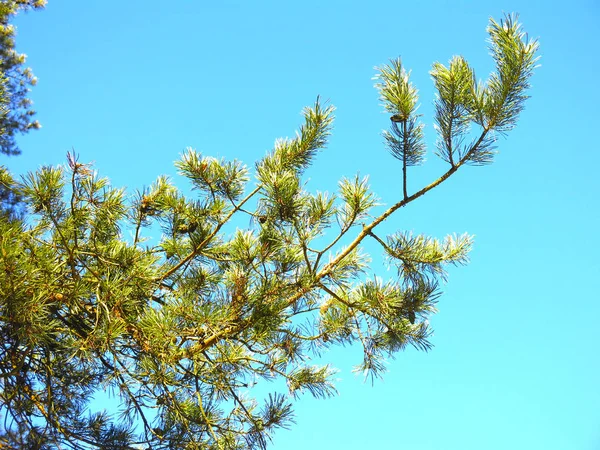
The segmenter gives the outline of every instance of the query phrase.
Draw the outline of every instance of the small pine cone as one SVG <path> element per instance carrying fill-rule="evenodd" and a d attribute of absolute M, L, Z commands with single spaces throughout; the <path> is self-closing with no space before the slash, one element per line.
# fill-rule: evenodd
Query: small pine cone
<path fill-rule="evenodd" d="M 416 317 L 415 316 L 415 312 L 413 311 L 409 311 L 408 316 L 409 320 L 411 324 L 414 324 L 415 322 Z"/>
<path fill-rule="evenodd" d="M 396 123 L 405 121 L 408 117 L 406 115 L 402 114 L 396 114 L 392 116 L 391 116 L 390 120 Z"/>

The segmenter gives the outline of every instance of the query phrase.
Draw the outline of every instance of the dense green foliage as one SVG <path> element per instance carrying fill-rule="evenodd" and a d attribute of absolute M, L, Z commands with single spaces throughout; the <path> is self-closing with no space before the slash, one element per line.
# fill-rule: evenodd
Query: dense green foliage
<path fill-rule="evenodd" d="M 163 176 L 150 187 L 129 197 L 71 154 L 65 167 L 44 167 L 17 180 L 4 168 L 0 173 L 0 185 L 25 199 L 30 212 L 22 222 L 0 218 L 0 411 L 3 416 L 0 444 L 10 448 L 265 448 L 275 428 L 289 426 L 293 420 L 292 401 L 305 391 L 322 398 L 335 394 L 333 367 L 312 365 L 310 356 L 337 345 L 351 344 L 363 349 L 356 370 L 370 377 L 382 376 L 383 360 L 410 345 L 423 350 L 430 349 L 428 316 L 434 312 L 445 265 L 466 263 L 471 237 L 454 235 L 441 240 L 400 231 L 387 237 L 376 234 L 376 227 L 403 207 L 442 183 L 464 165 L 490 163 L 496 135 L 508 131 L 516 122 L 536 59 L 537 42 L 529 42 L 513 16 L 490 22 L 491 49 L 498 71 L 485 83 L 477 83 L 472 68 L 461 58 L 453 58 L 448 67 L 436 62 L 431 72 L 437 89 L 436 110 L 439 156 L 450 164 L 447 171 L 429 185 L 411 194 L 407 186 L 407 167 L 423 162 L 423 130 L 417 114 L 418 95 L 399 59 L 379 69 L 377 88 L 392 124 L 384 139 L 393 156 L 403 165 L 403 195 L 377 216 L 375 198 L 364 178 L 341 179 L 337 195 L 307 192 L 301 176 L 327 142 L 333 119 L 333 108 L 318 101 L 304 112 L 304 123 L 294 139 L 278 140 L 272 151 L 256 164 L 251 184 L 251 171 L 239 161 L 218 160 L 189 149 L 176 164 L 181 174 L 192 183 L 196 195 L 187 197 Z M 389 280 L 366 277 L 369 258 L 362 247 L 366 240 L 373 240 L 387 256 L 397 275 Z M 89 411 L 91 399 L 101 389 L 116 392 L 122 408 L 118 414 Z M 253 386 L 275 378 L 285 382 L 272 384 L 275 391 L 264 400 L 253 398 Z M 229 226 L 249 223 L 246 229 Z"/>

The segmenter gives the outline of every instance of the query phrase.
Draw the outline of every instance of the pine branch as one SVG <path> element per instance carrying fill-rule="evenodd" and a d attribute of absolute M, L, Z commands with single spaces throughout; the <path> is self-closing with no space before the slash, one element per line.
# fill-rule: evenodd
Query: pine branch
<path fill-rule="evenodd" d="M 129 449 L 138 446 L 208 448 L 266 448 L 272 430 L 291 421 L 291 406 L 277 395 L 260 403 L 241 394 L 261 380 L 284 379 L 293 398 L 305 390 L 321 398 L 335 393 L 330 368 L 305 366 L 306 357 L 319 354 L 320 348 L 361 342 L 364 354 L 358 368 L 374 379 L 385 371 L 385 360 L 410 345 L 426 352 L 431 346 L 427 317 L 434 312 L 445 265 L 465 263 L 470 241 L 467 236 L 442 241 L 401 231 L 382 239 L 374 231 L 399 210 L 443 183 L 464 165 L 491 162 L 496 134 L 510 129 L 521 110 L 537 46 L 529 43 L 512 18 L 489 25 L 497 71 L 487 84 L 476 84 L 473 72 L 462 58 L 453 58 L 447 68 L 436 62 L 431 73 L 438 92 L 436 111 L 439 154 L 451 167 L 428 185 L 411 194 L 407 185 L 408 167 L 423 162 L 425 147 L 417 109 L 418 95 L 399 59 L 380 69 L 377 87 L 392 124 L 383 137 L 393 157 L 402 162 L 402 190 L 390 207 L 375 215 L 370 210 L 378 204 L 365 178 L 342 179 L 337 197 L 305 193 L 301 175 L 328 141 L 334 108 L 317 105 L 304 111 L 304 122 L 295 138 L 276 141 L 274 149 L 256 164 L 257 186 L 246 196 L 246 167 L 236 161 L 229 163 L 188 150 L 176 166 L 200 193 L 196 201 L 185 197 L 164 176 L 139 194 L 128 207 L 120 190 L 111 189 L 70 155 L 70 193 L 63 189 L 63 173 L 46 167 L 17 186 L 2 168 L 0 182 L 26 197 L 36 214 L 25 225 L 0 216 L 0 309 L 4 347 L 0 349 L 1 410 L 9 418 L 0 442 L 27 444 L 29 439 L 50 435 L 43 443 L 70 448 L 96 447 L 108 440 Z M 119 390 L 125 426 L 102 414 L 79 419 L 99 384 Z M 361 245 L 367 236 L 376 240 L 399 271 L 390 281 L 365 279 L 369 261 Z M 160 225 L 165 235 L 154 248 L 140 248 L 142 226 Z M 236 216 L 252 216 L 250 229 L 225 232 Z M 471 124 L 481 125 L 481 133 L 470 144 L 464 144 Z M 135 230 L 133 244 L 120 233 L 124 224 Z M 338 223 L 321 250 L 320 238 Z M 133 422 L 139 422 L 139 439 L 133 435 Z M 148 413 L 156 407 L 156 429 Z"/>
<path fill-rule="evenodd" d="M 241 201 L 237 208 L 232 209 L 228 215 L 214 229 L 203 241 L 196 245 L 193 251 L 172 267 L 160 276 L 154 279 L 155 282 L 161 283 L 166 279 L 178 271 L 181 267 L 190 262 L 193 258 L 199 254 L 204 247 L 206 247 L 218 233 L 222 227 L 226 224 L 241 207 L 263 188 L 259 185 Z"/>
<path fill-rule="evenodd" d="M 316 280 L 320 280 L 331 272 L 336 265 L 338 264 L 360 244 L 364 238 L 368 236 L 374 228 L 385 220 L 399 209 L 414 201 L 441 184 L 456 172 L 460 167 L 468 162 L 473 154 L 478 150 L 478 147 L 487 135 L 488 131 L 484 130 L 476 142 L 457 164 L 453 166 L 446 172 L 436 180 L 416 193 L 401 201 L 396 203 L 369 224 L 363 226 L 363 229 L 353 241 L 332 261 L 324 266 L 315 276 Z M 292 302 L 298 299 L 294 296 L 288 301 Z"/>

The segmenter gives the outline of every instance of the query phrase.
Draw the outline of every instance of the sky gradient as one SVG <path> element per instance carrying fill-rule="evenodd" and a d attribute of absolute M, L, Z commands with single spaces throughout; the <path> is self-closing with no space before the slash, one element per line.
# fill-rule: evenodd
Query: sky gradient
<path fill-rule="evenodd" d="M 600 449 L 600 328 L 597 284 L 600 279 L 600 177 L 598 61 L 600 8 L 598 1 L 434 1 L 430 2 L 276 1 L 101 1 L 50 0 L 47 9 L 18 17 L 17 45 L 40 81 L 31 94 L 43 128 L 19 139 L 23 154 L 17 157 L 0 156 L 0 163 L 21 174 L 45 164 L 64 164 L 66 152 L 74 148 L 84 162 L 89 161 L 116 186 L 127 186 L 130 192 L 148 185 L 160 174 L 170 174 L 182 188 L 188 183 L 176 174 L 173 163 L 188 145 L 207 155 L 241 159 L 250 167 L 281 137 L 292 136 L 302 121 L 300 111 L 320 95 L 338 108 L 330 144 L 306 175 L 307 189 L 334 192 L 341 176 L 369 175 L 371 186 L 385 205 L 398 200 L 401 190 L 401 165 L 383 148 L 381 132 L 389 123 L 373 87 L 374 67 L 400 55 L 418 89 L 428 147 L 427 162 L 409 172 L 409 191 L 414 192 L 441 175 L 447 168 L 434 154 L 433 87 L 429 74 L 433 61 L 445 63 L 456 53 L 464 56 L 483 80 L 494 67 L 486 45 L 488 17 L 502 18 L 503 12 L 518 12 L 526 31 L 540 42 L 541 65 L 532 79 L 531 97 L 516 129 L 499 140 L 499 153 L 491 166 L 461 168 L 451 179 L 392 217 L 379 231 L 411 230 L 437 237 L 466 232 L 476 236 L 469 266 L 452 269 L 439 304 L 439 313 L 431 318 L 434 348 L 428 354 L 409 349 L 389 363 L 385 380 L 372 386 L 350 372 L 362 356 L 359 348 L 335 349 L 324 356 L 340 369 L 337 398 L 317 401 L 306 394 L 296 405 L 296 426 L 276 433 L 272 449 L 328 449 L 487 450 L 498 449 L 591 450 Z M 393 273 L 374 265 L 374 273 L 385 278 Z"/>

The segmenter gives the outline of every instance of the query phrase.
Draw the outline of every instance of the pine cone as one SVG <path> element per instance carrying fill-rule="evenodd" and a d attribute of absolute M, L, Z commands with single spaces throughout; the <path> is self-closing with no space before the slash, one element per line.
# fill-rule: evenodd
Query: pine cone
<path fill-rule="evenodd" d="M 396 114 L 392 116 L 391 116 L 390 120 L 396 123 L 405 121 L 408 117 L 406 115 L 402 114 Z"/>
<path fill-rule="evenodd" d="M 411 324 L 414 324 L 416 319 L 415 312 L 413 311 L 409 311 L 408 313 L 408 317 Z"/>

